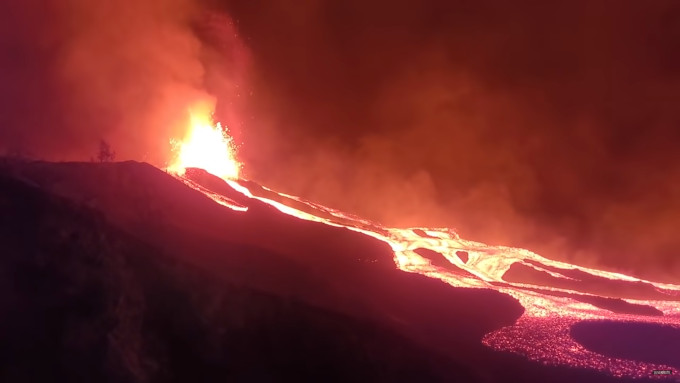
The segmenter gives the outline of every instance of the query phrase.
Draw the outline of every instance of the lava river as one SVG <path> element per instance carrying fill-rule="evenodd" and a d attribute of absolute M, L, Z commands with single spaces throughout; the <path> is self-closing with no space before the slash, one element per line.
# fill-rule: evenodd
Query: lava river
<path fill-rule="evenodd" d="M 492 349 L 513 352 L 540 363 L 598 370 L 619 377 L 664 378 L 653 371 L 675 370 L 676 366 L 642 361 L 633 358 L 615 357 L 591 351 L 575 339 L 573 331 L 575 323 L 605 321 L 626 324 L 648 324 L 680 333 L 680 285 L 657 283 L 621 274 L 588 268 L 551 260 L 525 249 L 489 245 L 460 238 L 454 231 L 444 228 L 392 228 L 302 199 L 263 188 L 238 178 L 238 166 L 230 166 L 226 177 L 223 168 L 218 167 L 216 171 L 206 170 L 221 177 L 232 189 L 248 198 L 260 200 L 287 214 L 301 219 L 349 229 L 385 242 L 393 249 L 396 267 L 406 272 L 417 273 L 440 280 L 459 288 L 482 288 L 493 289 L 511 296 L 518 300 L 525 310 L 522 316 L 512 325 L 485 335 L 481 341 Z M 248 214 L 248 208 L 196 182 L 184 170 L 190 167 L 200 167 L 185 159 L 185 163 L 175 166 L 177 177 L 189 186 L 203 193 L 225 207 Z M 225 134 L 221 151 L 233 151 L 232 143 Z M 201 159 L 198 164 L 207 163 Z"/>

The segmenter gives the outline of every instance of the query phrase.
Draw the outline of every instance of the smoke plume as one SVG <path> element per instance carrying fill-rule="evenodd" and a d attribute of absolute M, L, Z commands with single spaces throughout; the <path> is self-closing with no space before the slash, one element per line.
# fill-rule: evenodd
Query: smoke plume
<path fill-rule="evenodd" d="M 493 243 L 526 247 L 550 257 L 638 273 L 656 279 L 678 265 L 680 209 L 679 113 L 677 107 L 680 85 L 680 7 L 676 1 L 659 1 L 643 5 L 638 1 L 516 2 L 475 1 L 375 2 L 316 0 L 289 4 L 285 2 L 231 2 L 230 12 L 240 19 L 240 28 L 254 54 L 254 97 L 249 105 L 254 119 L 244 131 L 242 158 L 251 177 L 282 190 L 377 219 L 391 225 L 455 226 L 464 237 Z"/>
<path fill-rule="evenodd" d="M 12 2 L 3 6 L 9 9 L 2 14 L 5 53 L 0 76 L 7 87 L 3 92 L 2 149 L 7 152 L 24 152 L 28 155 L 51 159 L 87 159 L 95 154 L 98 141 L 106 139 L 116 151 L 119 159 L 143 160 L 161 166 L 170 161 L 170 138 L 181 138 L 185 134 L 188 110 L 195 106 L 215 108 L 217 92 L 226 97 L 233 95 L 236 79 L 222 80 L 243 65 L 244 56 L 230 30 L 231 20 L 226 16 L 213 15 L 194 0 L 106 0 L 100 1 L 68 0 L 58 2 Z M 212 67 L 210 90 L 206 85 L 207 67 Z"/>
<path fill-rule="evenodd" d="M 51 159 L 88 159 L 101 139 L 109 140 L 121 159 L 133 158 L 161 165 L 168 161 L 169 139 L 182 136 L 185 109 L 195 102 L 216 104 L 216 115 L 236 137 L 246 176 L 263 184 L 394 225 L 447 226 L 457 228 L 464 237 L 491 243 L 526 247 L 550 257 L 633 272 L 658 279 L 663 273 L 679 278 L 680 164 L 679 154 L 680 4 L 676 0 L 641 1 L 455 1 L 433 0 L 418 2 L 212 0 L 209 5 L 190 0 L 50 1 L 5 1 L 0 17 L 1 70 L 0 149 Z"/>

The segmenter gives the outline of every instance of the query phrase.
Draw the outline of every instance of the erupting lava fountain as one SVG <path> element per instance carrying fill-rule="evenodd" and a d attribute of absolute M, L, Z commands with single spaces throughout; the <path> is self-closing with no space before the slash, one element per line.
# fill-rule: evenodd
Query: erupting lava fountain
<path fill-rule="evenodd" d="M 232 139 L 222 127 L 220 123 L 215 124 L 208 113 L 190 112 L 190 128 L 186 137 L 181 141 L 171 141 L 177 152 L 177 159 L 167 170 L 179 175 L 183 175 L 186 169 L 190 167 L 203 169 L 212 174 L 224 179 L 238 179 L 241 165 L 236 159 L 235 155 L 236 149 Z"/>
<path fill-rule="evenodd" d="M 602 320 L 626 323 L 640 323 L 661 326 L 680 332 L 680 285 L 657 283 L 621 274 L 593 269 L 551 260 L 524 249 L 489 245 L 460 238 L 454 231 L 444 228 L 391 228 L 292 196 L 271 191 L 286 200 L 292 200 L 309 208 L 303 211 L 253 193 L 238 180 L 241 164 L 237 161 L 234 142 L 219 124 L 214 124 L 208 114 L 192 115 L 189 133 L 182 142 L 175 143 L 176 160 L 168 169 L 189 186 L 203 193 L 222 205 L 235 210 L 246 212 L 247 208 L 211 191 L 184 177 L 186 168 L 201 168 L 225 180 L 232 188 L 250 198 L 258 199 L 289 215 L 359 232 L 386 242 L 393 249 L 396 266 L 403 271 L 417 273 L 438 279 L 458 288 L 488 288 L 510 295 L 521 303 L 525 311 L 515 324 L 487 334 L 481 342 L 494 349 L 514 352 L 537 362 L 598 370 L 619 377 L 664 377 L 653 372 L 673 370 L 673 366 L 607 356 L 589 350 L 572 337 L 572 328 L 576 323 Z M 431 262 L 431 254 L 443 257 L 440 262 Z"/>

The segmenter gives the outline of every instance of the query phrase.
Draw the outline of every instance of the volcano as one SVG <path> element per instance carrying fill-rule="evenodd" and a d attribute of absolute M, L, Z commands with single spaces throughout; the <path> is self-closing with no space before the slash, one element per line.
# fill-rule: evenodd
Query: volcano
<path fill-rule="evenodd" d="M 182 382 L 193 381 L 267 381 L 502 382 L 591 382 L 676 381 L 680 360 L 680 287 L 554 261 L 523 249 L 490 246 L 461 238 L 446 228 L 392 228 L 299 198 L 279 193 L 249 180 L 219 178 L 201 169 L 187 169 L 181 177 L 140 162 L 100 163 L 57 163 L 4 160 L 0 168 L 0 268 L 2 288 L 0 295 L 0 381 L 44 381 Z"/>

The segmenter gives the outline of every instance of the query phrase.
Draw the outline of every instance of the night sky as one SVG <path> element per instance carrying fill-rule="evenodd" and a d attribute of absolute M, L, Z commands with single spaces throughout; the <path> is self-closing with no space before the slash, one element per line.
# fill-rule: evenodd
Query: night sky
<path fill-rule="evenodd" d="M 680 278 L 680 149 L 680 4 L 677 0 L 547 1 L 252 1 L 188 0 L 6 1 L 0 7 L 0 149 L 9 154 L 52 160 L 90 160 L 100 139 L 109 140 L 121 159 L 147 160 L 161 167 L 168 159 L 169 137 L 181 137 L 183 112 L 194 101 L 215 97 L 217 118 L 228 125 L 240 146 L 245 176 L 273 188 L 394 225 L 451 226 L 468 239 L 529 248 L 551 258 L 630 271 L 655 279 Z"/>

